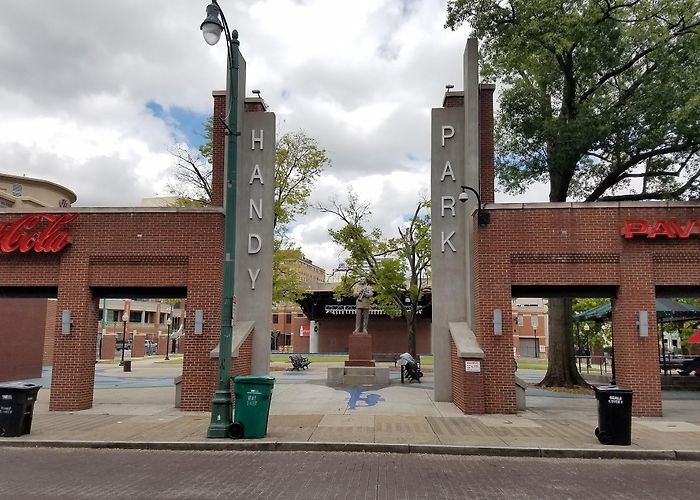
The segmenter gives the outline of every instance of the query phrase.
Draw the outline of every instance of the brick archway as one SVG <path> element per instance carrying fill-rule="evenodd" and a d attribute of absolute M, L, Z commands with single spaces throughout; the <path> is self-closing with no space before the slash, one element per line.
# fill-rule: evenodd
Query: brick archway
<path fill-rule="evenodd" d="M 67 226 L 74 243 L 58 254 L 16 253 L 2 255 L 0 259 L 0 287 L 6 295 L 34 288 L 38 291 L 55 290 L 58 299 L 54 348 L 54 364 L 50 405 L 51 410 L 80 410 L 92 407 L 98 307 L 96 289 L 149 289 L 154 292 L 177 288 L 187 290 L 187 312 L 194 318 L 194 310 L 202 310 L 205 318 L 203 334 L 193 335 L 193 321 L 186 325 L 184 348 L 186 361 L 183 367 L 182 408 L 189 410 L 209 410 L 217 363 L 208 356 L 218 342 L 221 293 L 221 269 L 223 214 L 221 209 L 148 209 L 111 209 L 57 210 L 51 213 L 78 213 L 78 218 Z M 61 335 L 61 314 L 63 310 L 71 310 L 72 327 L 68 335 Z M 15 220 L 23 214 L 0 212 L 0 223 Z"/>

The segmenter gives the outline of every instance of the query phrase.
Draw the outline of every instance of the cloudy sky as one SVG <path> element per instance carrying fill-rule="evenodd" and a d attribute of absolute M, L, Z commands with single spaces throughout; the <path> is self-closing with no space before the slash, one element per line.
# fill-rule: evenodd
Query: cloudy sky
<path fill-rule="evenodd" d="M 212 112 L 211 90 L 225 88 L 225 47 L 205 45 L 199 29 L 208 0 L 34 0 L 30 2 L 2 1 L 0 24 L 0 172 L 44 178 L 72 189 L 78 196 L 77 206 L 135 206 L 144 197 L 166 194 L 165 184 L 172 175 L 171 147 L 178 143 L 198 144 L 203 120 Z M 446 83 L 461 89 L 461 59 L 469 29 L 454 32 L 444 29 L 445 0 L 219 0 L 230 24 L 240 32 L 241 50 L 247 62 L 247 90 L 258 89 L 278 119 L 278 132 L 301 130 L 316 138 L 334 163 L 315 187 L 311 203 L 326 203 L 332 195 L 342 200 L 349 185 L 372 206 L 374 224 L 390 234 L 411 211 L 421 193 L 429 193 L 429 109 L 440 106 Z M 337 222 L 313 209 L 293 226 L 292 234 L 309 258 L 330 271 L 343 258 L 330 242 L 326 230 Z M 546 200 L 546 191 L 539 188 L 518 201 Z M 496 201 L 511 201 L 510 197 L 499 195 Z"/>

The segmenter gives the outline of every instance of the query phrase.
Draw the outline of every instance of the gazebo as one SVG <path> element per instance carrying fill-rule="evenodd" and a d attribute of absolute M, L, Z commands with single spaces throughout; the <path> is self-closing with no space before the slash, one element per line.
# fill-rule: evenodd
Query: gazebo
<path fill-rule="evenodd" d="M 657 322 L 660 326 L 658 331 L 663 339 L 664 332 L 663 324 L 673 323 L 696 320 L 700 320 L 700 307 L 690 304 L 666 298 L 658 298 L 656 301 L 656 314 Z M 586 321 L 603 322 L 610 320 L 612 308 L 610 301 L 589 309 L 578 313 L 573 316 L 573 320 L 577 327 L 577 333 L 579 328 L 579 324 Z M 661 358 L 664 366 L 664 373 L 667 373 L 667 357 L 665 349 L 665 342 L 661 343 L 662 354 Z"/>

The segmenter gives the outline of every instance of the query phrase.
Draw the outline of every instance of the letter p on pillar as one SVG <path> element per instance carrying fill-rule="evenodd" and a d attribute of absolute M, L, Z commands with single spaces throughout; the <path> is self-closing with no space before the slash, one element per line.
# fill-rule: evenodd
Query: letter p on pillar
<path fill-rule="evenodd" d="M 453 127 L 449 125 L 443 125 L 441 128 L 441 146 L 444 147 L 446 139 L 449 139 L 454 137 L 454 127 Z"/>

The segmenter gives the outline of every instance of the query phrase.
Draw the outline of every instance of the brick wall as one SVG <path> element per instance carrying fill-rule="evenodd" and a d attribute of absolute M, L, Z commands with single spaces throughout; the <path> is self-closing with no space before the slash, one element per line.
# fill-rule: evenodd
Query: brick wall
<path fill-rule="evenodd" d="M 370 316 L 368 329 L 372 337 L 372 349 L 374 353 L 402 353 L 408 351 L 406 323 L 403 318 L 391 318 L 384 316 Z M 319 352 L 348 352 L 348 337 L 355 329 L 355 315 L 346 316 L 332 316 L 317 320 L 320 326 L 319 339 Z M 430 323 L 429 319 L 420 318 L 417 323 L 416 341 L 417 353 L 431 353 L 430 338 Z M 293 332 L 292 343 L 295 352 L 308 352 L 309 344 L 309 337 L 299 337 L 299 331 Z"/>
<path fill-rule="evenodd" d="M 451 368 L 453 380 L 453 391 L 452 396 L 454 404 L 464 413 L 469 414 L 481 414 L 485 413 L 483 360 L 469 359 L 471 361 L 477 361 L 482 364 L 482 372 L 466 372 L 464 364 L 466 360 L 458 357 L 457 350 L 453 340 L 450 338 L 451 352 Z"/>
<path fill-rule="evenodd" d="M 510 335 L 493 336 L 491 319 L 494 308 L 502 308 L 504 317 L 510 317 L 511 286 L 564 285 L 576 296 L 576 286 L 606 286 L 617 291 L 613 302 L 613 341 L 617 382 L 634 390 L 633 413 L 638 416 L 661 416 L 660 386 L 655 301 L 657 293 L 674 286 L 674 293 L 682 295 L 683 287 L 696 289 L 700 281 L 700 252 L 696 234 L 688 239 L 643 238 L 625 239 L 620 234 L 626 219 L 674 219 L 680 222 L 700 219 L 700 206 L 691 204 L 639 203 L 595 204 L 551 204 L 528 208 L 491 209 L 491 225 L 477 229 L 477 335 L 487 355 L 486 376 L 489 386 L 486 399 L 487 411 L 506 411 L 507 405 L 497 397 L 500 391 L 507 391 L 511 384 L 500 374 L 510 360 L 508 347 Z M 640 309 L 649 312 L 649 337 L 639 337 L 637 320 Z M 504 365 L 494 370 L 491 359 L 495 354 Z"/>
<path fill-rule="evenodd" d="M 43 255 L 32 253 L 6 255 L 0 261 L 0 287 L 46 287 L 56 290 L 58 299 L 54 316 L 56 333 L 60 328 L 60 310 L 70 309 L 74 323 L 70 335 L 54 334 L 54 365 L 50 409 L 55 410 L 77 410 L 90 408 L 92 403 L 99 300 L 91 294 L 94 288 L 107 289 L 112 296 L 121 296 L 120 288 L 181 287 L 187 290 L 187 317 L 194 318 L 194 310 L 203 309 L 205 321 L 203 335 L 193 335 L 194 321 L 188 321 L 185 327 L 182 402 L 182 408 L 188 410 L 207 410 L 215 387 L 211 383 L 211 373 L 217 369 L 216 363 L 209 359 L 209 352 L 218 341 L 223 244 L 223 215 L 219 209 L 87 209 L 70 211 L 81 215 L 66 228 L 72 235 L 73 243 L 59 254 Z M 0 212 L 0 222 L 15 220 L 23 214 Z"/>

